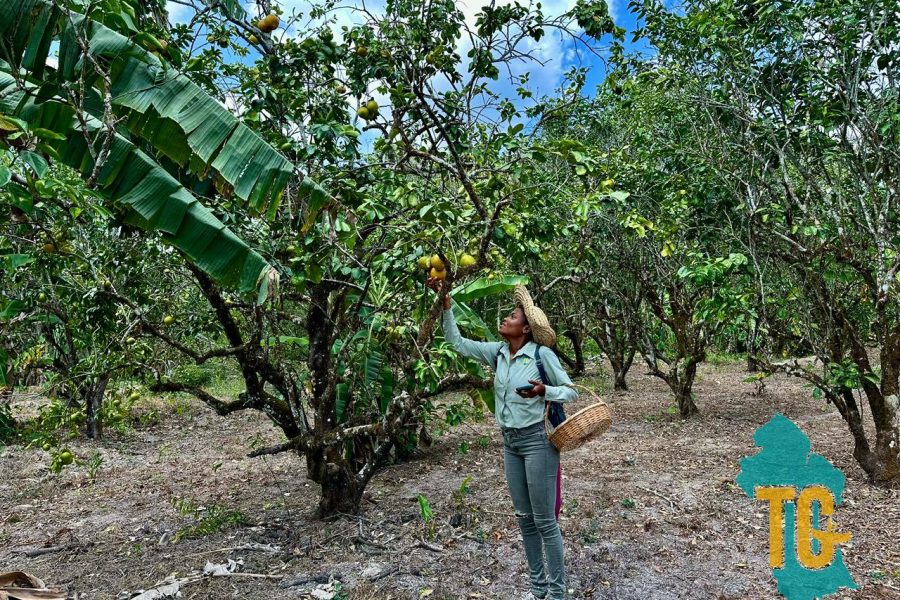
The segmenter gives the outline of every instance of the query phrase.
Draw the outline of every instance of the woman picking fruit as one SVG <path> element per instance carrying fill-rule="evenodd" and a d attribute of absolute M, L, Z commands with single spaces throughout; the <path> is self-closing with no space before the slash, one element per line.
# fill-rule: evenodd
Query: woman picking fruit
<path fill-rule="evenodd" d="M 578 394 L 554 352 L 546 350 L 538 354 L 540 346 L 553 347 L 556 335 L 542 310 L 535 306 L 527 290 L 519 284 L 515 291 L 516 308 L 502 321 L 499 330 L 504 342 L 481 342 L 462 338 L 454 318 L 449 294 L 444 297 L 442 324 L 445 338 L 462 355 L 494 367 L 495 416 L 504 437 L 504 461 L 506 478 L 520 528 L 530 574 L 531 588 L 528 598 L 563 599 L 566 593 L 566 581 L 563 540 L 558 522 L 559 476 L 560 457 L 557 448 L 549 441 L 544 424 L 545 401 L 568 402 L 575 400 Z M 440 294 L 445 284 L 445 277 L 436 277 L 433 269 L 426 284 Z M 539 357 L 545 368 L 547 377 L 554 386 L 541 382 L 537 361 Z"/>

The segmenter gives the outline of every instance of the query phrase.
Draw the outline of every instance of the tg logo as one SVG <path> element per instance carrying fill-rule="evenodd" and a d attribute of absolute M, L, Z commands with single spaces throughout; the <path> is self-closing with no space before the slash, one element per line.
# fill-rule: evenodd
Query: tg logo
<path fill-rule="evenodd" d="M 795 486 L 757 486 L 755 490 L 755 499 L 769 502 L 769 561 L 772 568 L 780 568 L 784 567 L 784 503 L 796 501 L 796 553 L 799 564 L 808 569 L 821 569 L 831 564 L 835 556 L 835 546 L 851 541 L 852 534 L 835 531 L 831 516 L 834 510 L 834 497 L 829 489 L 821 485 L 811 485 L 802 489 L 798 498 Z M 819 509 L 828 519 L 827 531 L 814 528 L 815 515 L 814 507 Z M 813 549 L 813 540 L 818 541 L 819 551 Z"/>
<path fill-rule="evenodd" d="M 831 517 L 837 504 L 841 504 L 845 481 L 845 476 L 822 455 L 810 452 L 809 438 L 789 419 L 777 413 L 771 420 L 757 429 L 753 436 L 754 444 L 762 449 L 759 453 L 740 459 L 741 471 L 735 480 L 749 498 L 768 503 L 769 515 L 769 562 L 778 585 L 778 591 L 789 600 L 812 600 L 835 593 L 842 587 L 853 589 L 858 587 L 844 564 L 840 546 L 851 540 L 851 533 L 837 531 Z M 820 514 L 827 518 L 827 525 L 820 528 Z"/>

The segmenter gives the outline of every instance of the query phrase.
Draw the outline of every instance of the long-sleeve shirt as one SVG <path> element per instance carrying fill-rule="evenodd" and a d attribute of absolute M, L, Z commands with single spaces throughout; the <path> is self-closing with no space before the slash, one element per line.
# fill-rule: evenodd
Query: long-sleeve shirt
<path fill-rule="evenodd" d="M 460 333 L 451 309 L 445 309 L 442 316 L 442 326 L 445 339 L 462 355 L 479 361 L 492 367 L 496 364 L 494 383 L 495 405 L 495 418 L 499 426 L 521 428 L 542 421 L 544 417 L 545 401 L 570 402 L 579 397 L 568 375 L 562 367 L 556 354 L 548 347 L 541 351 L 540 356 L 549 382 L 545 384 L 545 395 L 525 399 L 515 391 L 517 387 L 529 385 L 528 380 L 541 381 L 536 361 L 538 344 L 529 341 L 511 358 L 507 342 L 482 342 L 464 338 Z"/>

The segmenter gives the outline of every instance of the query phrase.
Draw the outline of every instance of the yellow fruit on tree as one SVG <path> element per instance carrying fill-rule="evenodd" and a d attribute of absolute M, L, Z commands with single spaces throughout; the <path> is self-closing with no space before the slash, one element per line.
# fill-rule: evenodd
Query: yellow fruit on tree
<path fill-rule="evenodd" d="M 442 269 L 439 270 L 434 267 L 432 267 L 430 271 L 430 278 L 433 279 L 445 280 L 447 276 L 446 270 Z"/>
<path fill-rule="evenodd" d="M 368 52 L 368 48 L 363 45 L 361 45 L 356 48 L 355 53 L 356 51 L 357 56 L 363 57 L 367 56 Z"/>
<path fill-rule="evenodd" d="M 248 41 L 252 44 L 257 44 L 259 43 L 259 39 L 255 35 L 251 34 L 250 36 L 249 34 Z"/>
<path fill-rule="evenodd" d="M 373 117 L 377 115 L 379 108 L 379 106 L 376 100 L 372 99 L 367 102 L 366 106 L 371 116 Z"/>
<path fill-rule="evenodd" d="M 339 94 L 344 94 L 348 91 L 345 85 L 341 84 L 336 87 L 336 92 Z"/>
<path fill-rule="evenodd" d="M 262 32 L 269 33 L 275 30 L 280 24 L 280 20 L 277 14 L 269 14 L 261 19 L 257 22 L 257 26 Z"/>
<path fill-rule="evenodd" d="M 357 111 L 357 115 L 361 118 L 365 120 L 368 120 L 370 115 L 368 108 L 365 106 L 360 106 Z"/>
<path fill-rule="evenodd" d="M 42 293 L 39 293 L 37 298 L 39 302 L 45 302 L 47 298 L 45 293 L 41 292 Z"/>
<path fill-rule="evenodd" d="M 163 320 L 164 325 L 172 325 L 175 321 L 175 320 L 174 316 L 170 315 L 166 315 Z"/>
<path fill-rule="evenodd" d="M 442 271 L 446 268 L 444 263 L 438 254 L 434 254 L 431 258 L 431 266 L 437 270 Z"/>
<path fill-rule="evenodd" d="M 423 256 L 418 259 L 418 265 L 420 269 L 427 270 L 431 268 L 430 258 Z"/>
<path fill-rule="evenodd" d="M 473 256 L 465 252 L 460 259 L 460 264 L 462 267 L 466 267 L 474 265 L 477 261 Z"/>
<path fill-rule="evenodd" d="M 615 183 L 613 179 L 606 179 L 601 182 L 603 187 L 612 187 Z"/>
<path fill-rule="evenodd" d="M 50 242 L 46 242 L 48 243 L 43 244 L 42 248 L 44 252 L 49 253 L 54 253 L 57 249 L 55 244 Z"/>

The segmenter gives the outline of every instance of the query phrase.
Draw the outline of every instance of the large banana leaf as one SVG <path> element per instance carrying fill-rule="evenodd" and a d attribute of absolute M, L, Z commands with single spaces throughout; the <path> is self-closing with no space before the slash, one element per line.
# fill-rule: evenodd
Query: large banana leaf
<path fill-rule="evenodd" d="M 468 302 L 474 299 L 500 294 L 513 290 L 517 284 L 527 285 L 529 281 L 528 277 L 520 276 L 504 276 L 498 279 L 490 279 L 483 277 L 467 282 L 462 285 L 455 288 L 450 292 L 451 297 L 458 302 Z"/>
<path fill-rule="evenodd" d="M 105 197 L 118 202 L 128 209 L 128 221 L 146 230 L 161 232 L 165 240 L 181 250 L 198 266 L 224 285 L 236 287 L 243 291 L 253 290 L 270 268 L 267 262 L 221 222 L 172 176 L 123 136 L 115 135 L 111 145 L 108 160 L 104 163 L 97 180 L 97 190 Z M 84 174 L 90 173 L 94 165 L 88 142 L 72 108 L 56 98 L 38 102 L 33 85 L 29 94 L 19 88 L 5 63 L 0 63 L 0 114 L 13 115 L 25 121 L 32 128 L 40 127 L 59 133 L 64 139 L 46 142 L 57 151 L 62 162 Z M 87 128 L 87 137 L 91 138 L 94 152 L 99 152 L 105 132 L 102 123 L 88 115 L 84 115 Z"/>
<path fill-rule="evenodd" d="M 147 140 L 158 150 L 182 166 L 189 164 L 192 171 L 202 179 L 212 170 L 232 186 L 235 195 L 261 213 L 267 206 L 272 217 L 294 167 L 291 163 L 192 81 L 128 38 L 76 12 L 64 11 L 44 0 L 0 0 L 0 39 L 4 40 L 4 56 L 16 69 L 24 68 L 32 78 L 57 85 L 74 84 L 101 89 L 104 85 L 102 78 L 92 69 L 83 68 L 95 61 L 108 69 L 113 108 L 130 132 Z M 58 42 L 58 60 L 55 68 L 46 65 L 53 42 Z M 79 41 L 79 36 L 88 42 L 86 53 Z M 92 107 L 96 117 L 103 106 L 98 104 Z"/>

